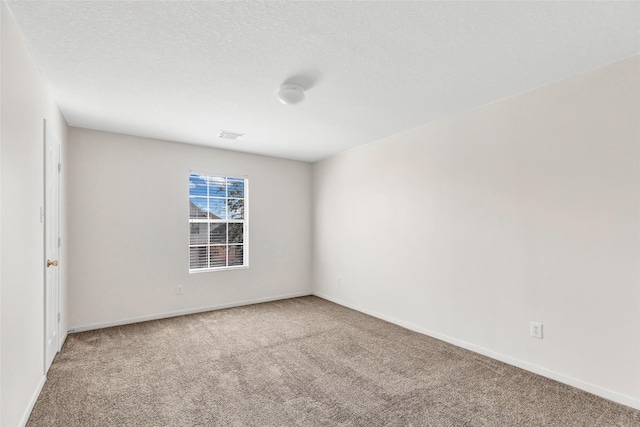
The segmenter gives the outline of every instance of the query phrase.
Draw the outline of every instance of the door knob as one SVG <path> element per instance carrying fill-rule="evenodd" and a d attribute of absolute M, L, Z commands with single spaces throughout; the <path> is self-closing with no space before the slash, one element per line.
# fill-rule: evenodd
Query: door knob
<path fill-rule="evenodd" d="M 52 260 L 54 261 L 48 260 L 47 261 L 47 267 L 54 266 L 58 266 L 58 260 Z"/>

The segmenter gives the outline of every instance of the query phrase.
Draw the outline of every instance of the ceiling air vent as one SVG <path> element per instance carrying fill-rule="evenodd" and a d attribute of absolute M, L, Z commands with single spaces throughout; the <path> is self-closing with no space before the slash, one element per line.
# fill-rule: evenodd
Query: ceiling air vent
<path fill-rule="evenodd" d="M 220 131 L 218 135 L 219 138 L 232 140 L 236 140 L 240 139 L 246 135 L 244 134 L 243 134 L 235 132 L 224 131 Z"/>

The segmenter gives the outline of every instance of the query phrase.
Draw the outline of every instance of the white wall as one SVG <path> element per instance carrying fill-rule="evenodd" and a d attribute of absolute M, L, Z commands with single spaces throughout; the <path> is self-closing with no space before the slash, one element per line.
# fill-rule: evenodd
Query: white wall
<path fill-rule="evenodd" d="M 71 328 L 82 329 L 208 308 L 311 293 L 311 165 L 306 163 L 70 127 L 69 146 L 69 245 L 71 264 L 69 274 L 69 304 Z M 250 265 L 248 269 L 188 274 L 188 175 L 190 170 L 220 174 L 249 176 Z M 177 284 L 184 285 L 184 295 L 176 296 Z"/>
<path fill-rule="evenodd" d="M 640 409 L 640 55 L 623 61 L 385 139 L 314 164 L 314 293 L 560 380 Z M 529 337 L 529 321 L 544 322 L 544 340 Z"/>
<path fill-rule="evenodd" d="M 0 422 L 1 426 L 19 426 L 25 422 L 44 380 L 44 291 L 43 226 L 38 215 L 44 199 L 43 184 L 43 118 L 52 126 L 65 147 L 67 137 L 66 123 L 61 115 L 4 2 L 2 2 L 1 93 L 1 195 L 0 233 L 2 299 L 0 303 L 1 347 L 0 383 L 2 412 Z M 65 282 L 61 280 L 62 305 L 64 304 Z M 61 267 L 64 262 L 64 252 Z"/>

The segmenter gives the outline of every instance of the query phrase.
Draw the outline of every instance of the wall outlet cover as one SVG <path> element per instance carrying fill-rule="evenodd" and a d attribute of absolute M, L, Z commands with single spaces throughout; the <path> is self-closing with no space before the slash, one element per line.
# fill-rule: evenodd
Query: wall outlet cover
<path fill-rule="evenodd" d="M 530 335 L 535 338 L 542 339 L 543 337 L 543 327 L 542 323 L 532 321 L 530 324 Z"/>

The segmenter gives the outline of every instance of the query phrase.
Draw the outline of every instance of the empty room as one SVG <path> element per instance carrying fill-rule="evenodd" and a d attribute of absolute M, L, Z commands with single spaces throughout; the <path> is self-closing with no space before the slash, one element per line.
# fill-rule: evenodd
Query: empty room
<path fill-rule="evenodd" d="M 640 426 L 640 1 L 40 1 L 0 0 L 0 427 L 199 426 Z"/>

